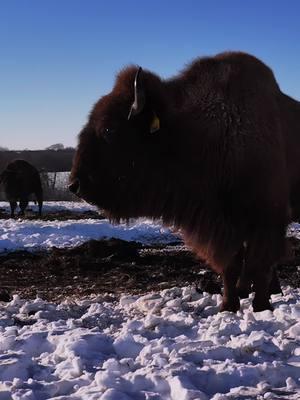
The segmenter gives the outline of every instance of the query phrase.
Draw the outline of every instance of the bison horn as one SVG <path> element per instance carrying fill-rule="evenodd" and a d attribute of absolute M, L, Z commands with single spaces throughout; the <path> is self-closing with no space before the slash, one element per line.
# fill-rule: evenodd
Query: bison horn
<path fill-rule="evenodd" d="M 140 66 L 138 70 L 136 73 L 134 83 L 134 101 L 131 107 L 130 111 L 128 115 L 128 120 L 129 120 L 134 116 L 138 115 L 143 109 L 145 104 L 145 94 L 144 90 L 142 86 L 141 79 L 140 77 L 142 72 L 142 68 Z"/>

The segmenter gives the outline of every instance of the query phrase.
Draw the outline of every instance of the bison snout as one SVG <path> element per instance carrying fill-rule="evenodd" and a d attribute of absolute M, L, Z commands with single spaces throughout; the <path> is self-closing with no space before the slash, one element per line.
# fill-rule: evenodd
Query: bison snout
<path fill-rule="evenodd" d="M 70 191 L 74 194 L 78 195 L 80 192 L 80 183 L 79 179 L 76 178 L 68 187 Z"/>

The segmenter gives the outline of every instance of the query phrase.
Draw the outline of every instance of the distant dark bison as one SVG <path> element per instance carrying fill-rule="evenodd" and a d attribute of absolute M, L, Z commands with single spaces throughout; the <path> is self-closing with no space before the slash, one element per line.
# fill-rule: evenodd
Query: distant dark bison
<path fill-rule="evenodd" d="M 282 93 L 271 70 L 255 57 L 241 52 L 229 52 L 210 57 L 198 59 L 175 78 L 163 80 L 153 73 L 134 66 L 124 69 L 118 76 L 112 92 L 100 99 L 93 108 L 89 120 L 79 136 L 79 143 L 72 167 L 70 190 L 86 200 L 106 210 L 109 217 L 115 221 L 142 216 L 161 218 L 164 222 L 180 229 L 187 243 L 223 277 L 224 287 L 222 310 L 235 311 L 239 309 L 239 294 L 247 293 L 251 284 L 255 292 L 253 307 L 255 311 L 270 309 L 269 294 L 281 288 L 272 267 L 285 255 L 287 223 L 300 216 L 300 103 Z"/>
<path fill-rule="evenodd" d="M 24 215 L 24 212 L 28 204 L 29 195 L 34 194 L 38 203 L 39 209 L 39 215 L 41 215 L 43 202 L 43 192 L 39 173 L 36 168 L 26 161 L 24 160 L 15 160 L 8 164 L 5 170 L 0 174 L 0 183 L 2 183 L 7 198 L 10 204 L 11 210 L 11 216 L 14 217 L 15 210 L 17 206 L 17 202 L 19 201 L 20 215 Z"/>

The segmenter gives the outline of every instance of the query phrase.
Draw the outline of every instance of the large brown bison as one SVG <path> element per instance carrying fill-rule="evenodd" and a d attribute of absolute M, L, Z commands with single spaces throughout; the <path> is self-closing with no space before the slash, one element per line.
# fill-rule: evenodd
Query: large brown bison
<path fill-rule="evenodd" d="M 10 204 L 11 210 L 11 216 L 14 217 L 15 210 L 17 206 L 17 202 L 19 201 L 20 215 L 24 215 L 24 212 L 28 204 L 29 195 L 34 194 L 38 203 L 39 209 L 39 215 L 41 215 L 43 202 L 43 192 L 39 173 L 36 168 L 26 161 L 21 159 L 19 160 L 15 160 L 9 163 L 4 171 L 0 174 L 0 181 L 3 185 L 6 196 Z"/>
<path fill-rule="evenodd" d="M 100 99 L 92 110 L 89 120 L 79 136 L 79 142 L 72 169 L 70 190 L 87 201 L 107 211 L 108 216 L 114 221 L 142 216 L 161 218 L 164 222 L 180 229 L 187 243 L 223 277 L 224 287 L 222 310 L 239 310 L 239 292 L 243 293 L 251 283 L 255 292 L 253 307 L 255 311 L 272 309 L 269 299 L 270 286 L 278 288 L 278 282 L 272 271 L 273 267 L 285 254 L 286 228 L 291 219 L 300 217 L 300 103 L 282 93 L 270 68 L 253 56 L 239 52 L 229 52 L 210 57 L 197 59 L 179 75 L 169 80 L 162 80 L 157 75 L 134 66 L 126 68 L 118 75 L 112 92 Z"/>

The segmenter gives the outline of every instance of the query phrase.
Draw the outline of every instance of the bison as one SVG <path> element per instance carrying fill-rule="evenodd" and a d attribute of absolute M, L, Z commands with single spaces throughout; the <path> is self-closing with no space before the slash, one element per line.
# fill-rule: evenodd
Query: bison
<path fill-rule="evenodd" d="M 19 160 L 15 160 L 9 163 L 4 171 L 0 174 L 0 181 L 3 185 L 6 196 L 10 204 L 11 212 L 11 217 L 14 217 L 15 210 L 17 206 L 17 201 L 19 201 L 20 215 L 24 215 L 24 212 L 28 204 L 29 196 L 30 194 L 34 194 L 38 203 L 39 209 L 39 215 L 41 216 L 43 201 L 43 192 L 39 173 L 36 168 L 26 161 L 21 159 Z"/>
<path fill-rule="evenodd" d="M 114 221 L 143 216 L 162 219 L 164 223 L 180 229 L 186 242 L 201 259 L 205 259 L 217 273 L 222 275 L 224 290 L 221 310 L 237 311 L 240 305 L 239 293 L 243 294 L 253 285 L 254 296 L 253 303 L 254 312 L 272 308 L 269 298 L 272 289 L 281 290 L 272 268 L 285 256 L 287 224 L 300 215 L 300 103 L 282 93 L 271 69 L 254 56 L 240 52 L 226 52 L 215 56 L 196 59 L 176 77 L 166 80 L 137 66 L 129 66 L 119 73 L 112 91 L 100 99 L 93 108 L 88 121 L 80 134 L 71 174 L 70 190 L 80 197 L 106 211 L 109 218 Z"/>

